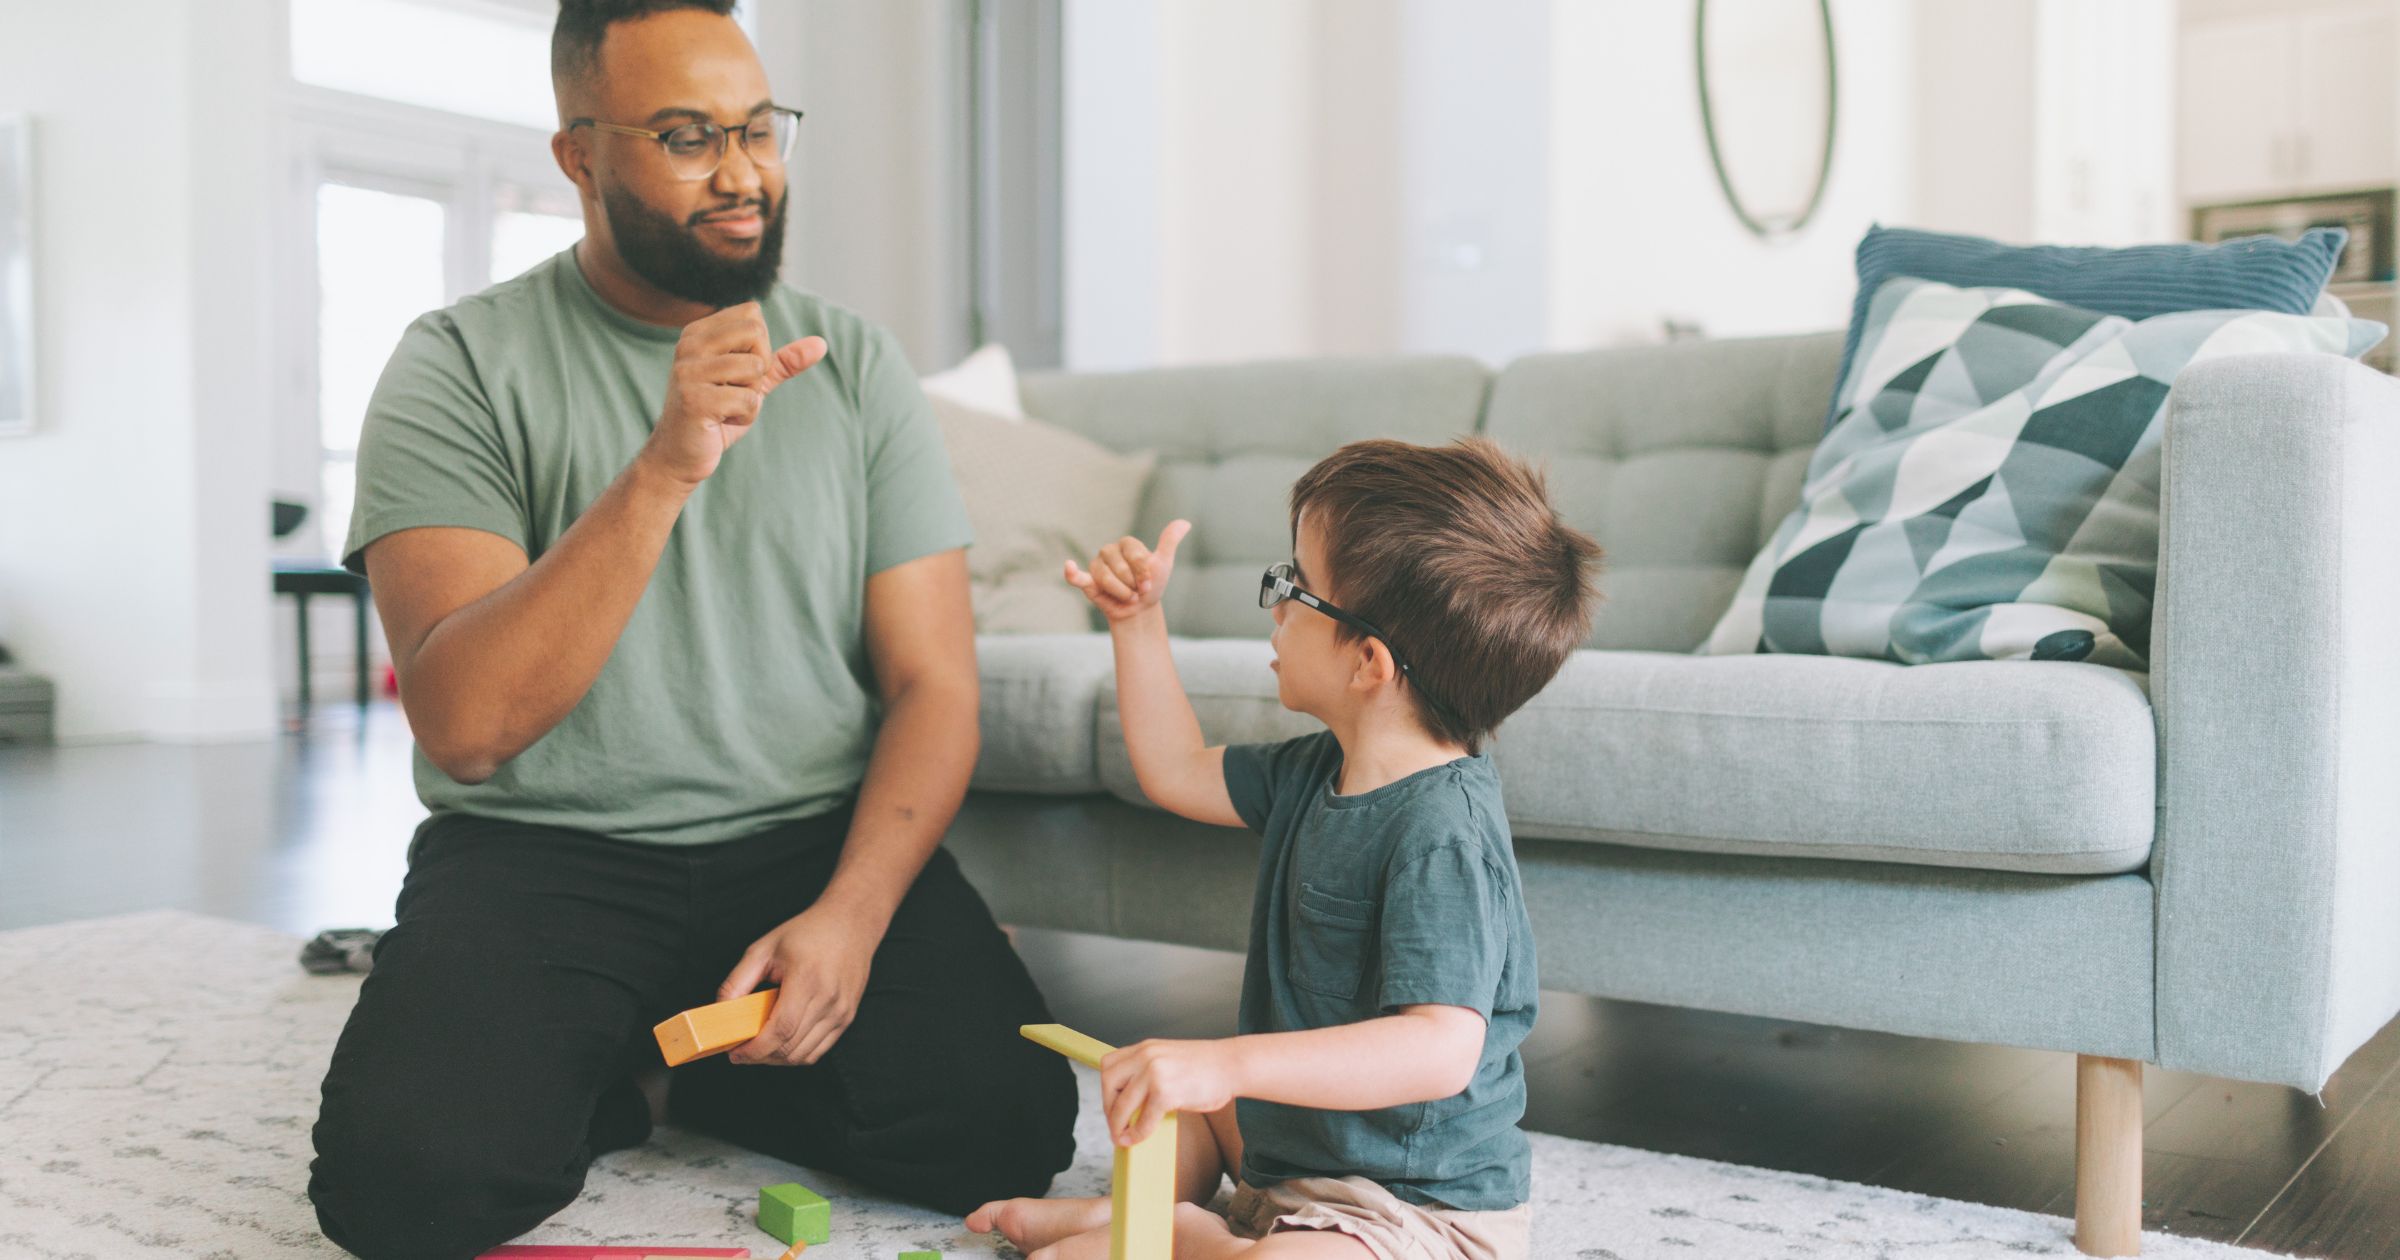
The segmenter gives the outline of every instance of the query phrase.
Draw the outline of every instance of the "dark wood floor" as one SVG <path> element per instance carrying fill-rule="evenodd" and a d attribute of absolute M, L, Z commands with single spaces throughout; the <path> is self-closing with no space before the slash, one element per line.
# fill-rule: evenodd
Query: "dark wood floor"
<path fill-rule="evenodd" d="M 1531 1095 L 1526 1125 L 1539 1131 L 2063 1215 L 2073 1208 L 2073 1058 L 2062 1054 L 1965 1045 L 1548 993 L 1527 1053 Z M 270 742 L 198 747 L 134 745 L 0 751 L 0 929 L 161 906 L 218 914 L 304 935 L 326 926 L 387 924 L 417 806 L 408 779 L 407 734 L 395 711 L 381 704 L 362 720 L 345 706 L 321 706 L 311 731 Z M 2359 1050 L 2317 1098 L 2288 1089 L 2152 1070 L 2146 1080 L 2146 1228 L 2308 1256 L 2400 1256 L 2400 1022 Z M 1017 942 L 1063 1020 L 1108 1040 L 1229 1034 L 1241 970 L 1236 955 L 1025 929 Z"/>

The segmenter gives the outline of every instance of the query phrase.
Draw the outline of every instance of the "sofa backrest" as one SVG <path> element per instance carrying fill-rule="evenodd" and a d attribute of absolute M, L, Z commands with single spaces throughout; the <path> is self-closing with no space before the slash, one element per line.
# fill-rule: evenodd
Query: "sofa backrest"
<path fill-rule="evenodd" d="M 1347 441 L 1383 435 L 1421 443 L 1442 443 L 1476 430 L 1492 373 L 1477 360 L 1458 357 L 1411 357 L 1327 359 L 1089 374 L 1031 373 L 1020 380 L 1020 397 L 1028 414 L 1075 431 L 1119 451 L 1154 451 L 1159 459 L 1135 532 L 1148 543 L 1177 516 L 1191 519 L 1195 529 L 1180 550 L 1166 605 L 1170 629 L 1181 636 L 1266 637 L 1272 621 L 1255 603 L 1262 568 L 1290 557 L 1288 490 L 1313 463 Z"/>
<path fill-rule="evenodd" d="M 1839 332 L 1527 356 L 1505 367 L 1494 381 L 1482 431 L 1504 447 L 1547 464 L 1551 492 L 1569 522 L 1593 534 L 1608 552 L 1601 605 L 1590 647 L 1686 651 L 1698 646 L 1727 606 L 1748 564 L 1798 500 L 1803 474 L 1822 431 L 1842 341 Z"/>

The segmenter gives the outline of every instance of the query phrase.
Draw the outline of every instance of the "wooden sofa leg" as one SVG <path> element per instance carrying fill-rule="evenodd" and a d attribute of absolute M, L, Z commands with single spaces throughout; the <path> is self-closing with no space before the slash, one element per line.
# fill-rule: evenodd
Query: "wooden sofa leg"
<path fill-rule="evenodd" d="M 2105 1257 L 2136 1256 L 2141 1245 L 2143 1118 L 2141 1062 L 2079 1054 L 2077 1062 L 2076 1119 L 2076 1247 L 2086 1254 Z"/>

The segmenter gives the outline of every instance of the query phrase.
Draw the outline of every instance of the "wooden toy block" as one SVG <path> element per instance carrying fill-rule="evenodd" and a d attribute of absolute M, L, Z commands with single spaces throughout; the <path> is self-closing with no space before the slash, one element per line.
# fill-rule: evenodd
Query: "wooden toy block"
<path fill-rule="evenodd" d="M 1171 1260 L 1179 1115 L 1167 1113 L 1150 1136 L 1132 1147 L 1115 1146 L 1111 1182 L 1111 1260 Z M 1094 1069 L 1115 1047 L 1059 1024 L 1021 1025 L 1020 1035 Z"/>
<path fill-rule="evenodd" d="M 901 1253 L 897 1260 L 942 1260 L 941 1253 L 934 1251 L 916 1250 Z"/>
<path fill-rule="evenodd" d="M 653 1030 L 666 1065 L 672 1067 L 725 1051 L 756 1037 L 763 1029 L 773 1010 L 777 989 L 764 989 L 740 998 L 686 1010 L 655 1025 Z"/>
<path fill-rule="evenodd" d="M 1111 1183 L 1111 1260 L 1170 1260 L 1175 1200 L 1179 1115 L 1170 1113 L 1163 1115 L 1151 1135 L 1132 1147 L 1115 1146 Z"/>
<path fill-rule="evenodd" d="M 785 1243 L 825 1244 L 828 1240 L 830 1229 L 830 1203 L 824 1198 L 796 1182 L 761 1188 L 757 1219 L 758 1227 Z"/>
<path fill-rule="evenodd" d="M 1083 1065 L 1098 1069 L 1101 1058 L 1116 1048 L 1087 1035 L 1059 1024 L 1021 1025 L 1020 1034 Z"/>

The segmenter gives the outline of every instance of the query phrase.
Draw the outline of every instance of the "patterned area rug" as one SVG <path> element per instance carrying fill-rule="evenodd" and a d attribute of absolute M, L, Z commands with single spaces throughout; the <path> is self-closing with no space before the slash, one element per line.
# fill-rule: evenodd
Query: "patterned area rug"
<path fill-rule="evenodd" d="M 295 963 L 298 942 L 269 930 L 179 913 L 153 913 L 0 933 L 0 1258 L 61 1260 L 280 1260 L 344 1255 L 319 1235 L 303 1191 L 321 1074 L 356 991 L 356 977 L 309 977 Z M 1588 1260 L 1847 1257 L 1963 1258 L 2074 1255 L 2065 1219 L 1535 1134 L 1536 1256 Z M 995 1237 L 969 1235 L 956 1220 L 886 1201 L 857 1187 L 708 1139 L 665 1129 L 647 1146 L 598 1160 L 583 1198 L 521 1241 L 745 1246 L 770 1260 L 782 1250 L 749 1222 L 758 1186 L 798 1179 L 835 1200 L 834 1237 L 809 1260 L 889 1259 L 910 1248 L 936 1249 L 951 1257 L 1015 1255 Z M 1089 1072 L 1079 1072 L 1085 1088 L 1078 1163 L 1054 1187 L 1059 1194 L 1105 1194 L 1108 1161 Z M 2257 1260 L 2261 1253 L 2153 1233 L 2144 1252 L 2155 1260 L 2213 1257 Z"/>

